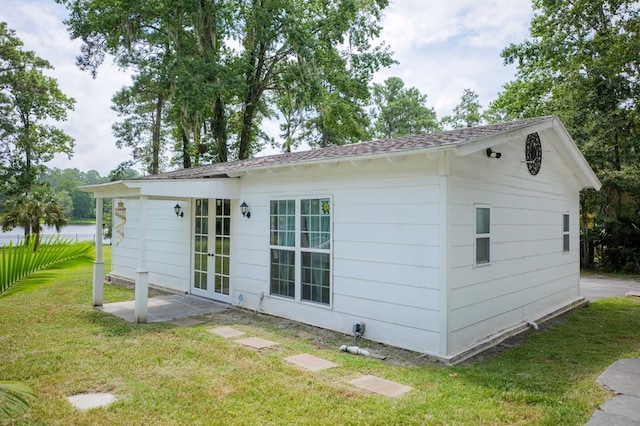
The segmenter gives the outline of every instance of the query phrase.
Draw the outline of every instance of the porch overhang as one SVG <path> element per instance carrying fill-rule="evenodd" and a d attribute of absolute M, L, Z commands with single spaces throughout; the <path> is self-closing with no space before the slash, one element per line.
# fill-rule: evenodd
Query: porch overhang
<path fill-rule="evenodd" d="M 79 187 L 82 191 L 93 193 L 95 198 L 138 198 L 142 195 L 152 199 L 174 199 L 197 198 L 219 198 L 238 199 L 240 195 L 239 180 L 235 178 L 215 178 L 211 179 L 165 179 L 143 180 L 126 180 L 94 185 L 87 185 Z"/>

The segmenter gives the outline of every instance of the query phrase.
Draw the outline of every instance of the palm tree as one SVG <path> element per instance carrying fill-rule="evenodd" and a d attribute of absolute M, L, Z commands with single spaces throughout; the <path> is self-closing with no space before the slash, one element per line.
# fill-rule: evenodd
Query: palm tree
<path fill-rule="evenodd" d="M 35 396 L 33 390 L 27 386 L 19 382 L 0 382 L 0 417 L 11 418 L 18 414 L 19 412 L 29 408 L 29 398 Z"/>
<path fill-rule="evenodd" d="M 40 235 L 43 223 L 49 226 L 54 226 L 58 232 L 67 223 L 62 207 L 57 201 L 52 193 L 44 187 L 34 187 L 28 192 L 22 193 L 7 199 L 4 203 L 3 209 L 4 213 L 0 217 L 0 223 L 3 231 L 8 231 L 20 226 L 24 227 L 25 240 L 29 241 L 31 235 L 35 235 L 34 251 L 36 250 L 40 241 Z"/>

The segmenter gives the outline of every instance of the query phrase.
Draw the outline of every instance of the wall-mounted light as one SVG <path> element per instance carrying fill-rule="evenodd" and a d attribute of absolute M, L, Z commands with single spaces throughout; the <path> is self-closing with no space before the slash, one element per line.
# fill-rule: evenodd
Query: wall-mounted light
<path fill-rule="evenodd" d="M 487 148 L 486 151 L 486 155 L 488 156 L 486 157 L 499 159 L 501 156 L 501 154 L 502 153 L 493 151 L 492 148 Z"/>
<path fill-rule="evenodd" d="M 178 203 L 174 206 L 174 210 L 177 217 L 184 217 L 184 213 L 181 211 L 181 207 Z"/>
<path fill-rule="evenodd" d="M 246 217 L 248 220 L 251 216 L 251 213 L 248 206 L 244 200 L 240 206 L 243 217 Z"/>

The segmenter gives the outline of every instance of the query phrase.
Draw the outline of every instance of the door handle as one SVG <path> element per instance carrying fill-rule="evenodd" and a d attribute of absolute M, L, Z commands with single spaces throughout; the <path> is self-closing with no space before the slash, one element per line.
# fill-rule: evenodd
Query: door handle
<path fill-rule="evenodd" d="M 213 257 L 216 255 L 213 253 L 207 253 L 207 256 Z"/>

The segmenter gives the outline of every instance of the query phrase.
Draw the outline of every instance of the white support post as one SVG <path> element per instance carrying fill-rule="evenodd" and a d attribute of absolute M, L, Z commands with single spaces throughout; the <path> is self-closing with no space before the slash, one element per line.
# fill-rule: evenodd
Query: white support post
<path fill-rule="evenodd" d="M 147 323 L 148 293 L 148 281 L 147 258 L 147 231 L 148 201 L 147 196 L 140 196 L 140 215 L 139 238 L 139 257 L 136 281 L 135 285 L 134 320 L 135 323 Z"/>
<path fill-rule="evenodd" d="M 102 254 L 102 247 L 103 243 L 102 236 L 103 208 L 103 198 L 96 198 L 96 222 L 95 237 L 96 255 L 93 270 L 93 286 L 92 290 L 93 302 L 93 306 L 103 306 L 104 281 L 104 264 Z"/>

